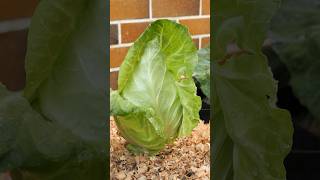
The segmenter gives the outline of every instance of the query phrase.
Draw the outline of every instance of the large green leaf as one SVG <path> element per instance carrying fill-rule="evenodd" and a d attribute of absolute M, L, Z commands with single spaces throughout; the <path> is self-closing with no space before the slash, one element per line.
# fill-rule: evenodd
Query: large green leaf
<path fill-rule="evenodd" d="M 127 55 L 123 63 L 120 68 L 118 84 L 119 90 L 111 93 L 111 112 L 115 115 L 116 123 L 123 137 L 132 145 L 127 147 L 139 151 L 146 151 L 151 153 L 155 153 L 162 149 L 166 143 L 171 142 L 174 138 L 184 136 L 190 134 L 192 130 L 199 122 L 199 112 L 201 105 L 201 100 L 196 94 L 196 88 L 192 78 L 193 71 L 197 62 L 197 51 L 188 32 L 186 27 L 168 20 L 159 20 L 152 23 L 129 50 Z"/>
<path fill-rule="evenodd" d="M 40 114 L 33 110 L 27 100 L 20 95 L 20 93 L 13 93 L 8 91 L 4 86 L 0 84 L 0 103 L 1 141 L 0 147 L 1 147 L 0 155 L 1 159 L 0 166 L 0 171 L 11 169 L 23 166 L 34 166 L 39 163 L 43 163 L 44 159 L 55 161 L 54 160 L 64 159 L 73 149 L 72 145 L 76 142 L 74 137 L 69 133 L 63 129 L 59 128 L 54 124 L 48 121 L 44 120 Z M 65 143 L 61 143 L 64 137 L 66 139 Z"/>
<path fill-rule="evenodd" d="M 0 141 L 0 172 L 8 170 L 12 170 L 13 179 L 33 180 L 60 179 L 86 179 L 91 178 L 96 179 L 100 179 L 105 176 L 105 159 L 100 157 L 107 154 L 100 152 L 102 150 L 97 148 L 97 144 L 93 143 L 86 143 L 80 138 L 76 136 L 66 129 L 55 123 L 46 120 L 30 106 L 29 102 L 18 93 L 13 93 L 6 90 L 4 86 L 0 85 L 0 128 L 1 132 Z"/>
<path fill-rule="evenodd" d="M 27 81 L 24 95 L 30 103 L 31 107 L 22 96 L 18 98 L 17 103 L 12 102 L 13 106 L 12 112 L 4 114 L 3 120 L 9 121 L 13 115 L 15 124 L 20 127 L 7 136 L 13 141 L 6 141 L 7 147 L 1 155 L 1 159 L 7 159 L 1 162 L 1 169 L 8 167 L 13 170 L 15 179 L 39 179 L 43 180 L 50 179 L 106 179 L 108 176 L 106 172 L 107 168 L 107 134 L 108 106 L 106 77 L 107 71 L 105 27 L 105 9 L 106 5 L 103 0 L 41 0 L 36 10 L 29 31 L 26 64 Z M 19 151 L 28 151 L 25 154 Z M 19 105 L 20 101 L 25 104 Z M 22 126 L 23 122 L 28 124 Z"/>
<path fill-rule="evenodd" d="M 226 180 L 224 179 L 245 180 L 277 180 L 286 178 L 283 160 L 291 149 L 293 128 L 291 122 L 290 115 L 287 111 L 280 109 L 275 106 L 276 99 L 277 85 L 268 66 L 266 58 L 261 52 L 261 48 L 266 35 L 267 28 L 273 13 L 279 7 L 279 1 L 268 1 L 256 0 L 252 1 L 242 0 L 227 0 L 223 1 L 214 1 L 213 36 L 212 52 L 213 81 L 211 82 L 213 89 L 213 93 L 212 98 L 214 110 L 213 117 L 213 141 L 212 150 L 213 156 L 212 161 L 213 179 Z"/>
<path fill-rule="evenodd" d="M 318 0 L 285 0 L 279 12 L 275 17 L 271 27 L 272 33 L 272 37 L 274 41 L 274 47 L 279 56 L 281 61 L 284 62 L 290 73 L 290 84 L 294 93 L 302 104 L 306 106 L 316 120 L 320 121 L 320 80 L 319 82 L 320 74 L 320 57 L 319 53 L 320 49 L 320 9 Z"/>
<path fill-rule="evenodd" d="M 106 39 L 104 39 L 105 29 L 102 22 L 104 18 L 103 6 L 104 4 L 102 0 L 97 0 L 93 1 L 83 0 L 75 2 L 71 0 L 47 0 L 40 3 L 34 15 L 30 29 L 28 41 L 28 48 L 26 60 L 26 69 L 27 77 L 26 88 L 24 92 L 27 98 L 31 101 L 32 105 L 48 119 L 61 124 L 77 135 L 87 140 L 105 142 L 105 121 L 107 108 L 106 97 L 106 62 L 105 48 Z M 61 32 L 61 27 L 64 27 L 66 22 L 73 28 Z M 54 49 L 54 47 L 48 47 L 43 49 L 46 45 L 51 46 L 64 47 L 61 49 Z M 52 69 L 50 71 L 42 68 L 44 67 Z M 56 18 L 49 16 L 51 14 L 56 16 Z M 97 119 L 97 121 L 93 121 L 89 119 Z M 47 77 L 43 80 L 39 78 Z M 32 91 L 35 87 L 37 91 Z M 47 65 L 41 62 L 47 62 Z M 51 64 L 48 62 L 55 61 Z M 53 61 L 52 57 L 56 57 Z"/>

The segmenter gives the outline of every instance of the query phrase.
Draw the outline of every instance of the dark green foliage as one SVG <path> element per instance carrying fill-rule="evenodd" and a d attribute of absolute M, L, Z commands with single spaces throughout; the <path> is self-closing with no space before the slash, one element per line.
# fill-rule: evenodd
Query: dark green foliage
<path fill-rule="evenodd" d="M 274 48 L 279 56 L 281 61 L 286 65 L 290 73 L 290 84 L 294 93 L 302 104 L 307 107 L 311 114 L 316 120 L 320 121 L 320 52 L 320 8 L 318 0 L 288 0 L 284 1 L 281 9 L 279 10 L 274 19 L 271 28 L 271 37 L 274 42 Z"/>
<path fill-rule="evenodd" d="M 4 87 L 0 85 L 0 171 L 11 170 L 14 177 L 13 179 L 35 180 L 106 179 L 108 176 L 106 172 L 108 159 L 107 148 L 107 133 L 108 107 L 106 82 L 107 64 L 105 51 L 106 45 L 104 22 L 105 4 L 103 0 L 42 0 L 39 4 L 34 15 L 29 31 L 26 61 L 26 69 L 27 81 L 23 94 L 9 92 Z"/>
<path fill-rule="evenodd" d="M 209 102 L 210 100 L 210 46 L 198 50 L 198 63 L 194 71 L 193 76 L 198 83 L 200 84 L 200 88 L 203 93 L 208 99 Z"/>
<path fill-rule="evenodd" d="M 213 179 L 226 180 L 275 180 L 286 179 L 286 175 L 283 160 L 291 149 L 293 128 L 291 122 L 290 114 L 286 111 L 275 107 L 277 88 L 277 83 L 274 79 L 267 63 L 266 58 L 261 51 L 271 17 L 280 5 L 280 1 L 271 1 L 255 0 L 251 1 L 243 0 L 222 0 L 220 1 L 213 1 L 213 41 L 211 53 L 213 79 L 211 83 L 212 85 L 213 124 L 212 145 L 212 172 Z"/>

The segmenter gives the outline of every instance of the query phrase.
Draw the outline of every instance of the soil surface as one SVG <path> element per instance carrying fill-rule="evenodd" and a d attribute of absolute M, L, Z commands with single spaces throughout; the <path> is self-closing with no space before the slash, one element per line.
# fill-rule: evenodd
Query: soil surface
<path fill-rule="evenodd" d="M 9 174 L 10 173 L 0 173 L 0 180 L 11 180 L 11 178 Z"/>
<path fill-rule="evenodd" d="M 201 123 L 195 128 L 190 136 L 178 139 L 174 143 L 169 145 L 157 155 L 152 157 L 145 155 L 141 155 L 137 156 L 130 154 L 124 146 L 126 142 L 119 134 L 112 116 L 110 119 L 110 136 L 111 140 L 110 155 L 110 179 L 115 180 L 145 180 L 149 179 L 156 180 L 160 179 L 167 180 L 177 180 L 192 179 L 203 180 L 210 179 L 210 125 Z"/>

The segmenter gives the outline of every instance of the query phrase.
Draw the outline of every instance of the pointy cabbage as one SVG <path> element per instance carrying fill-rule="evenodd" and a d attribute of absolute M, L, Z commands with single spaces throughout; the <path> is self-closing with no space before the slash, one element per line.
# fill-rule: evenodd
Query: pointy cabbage
<path fill-rule="evenodd" d="M 197 55 L 197 50 L 190 36 L 186 27 L 169 20 L 157 20 L 151 24 L 141 36 L 140 36 L 129 50 L 127 55 L 120 68 L 118 83 L 118 91 L 111 91 L 111 114 L 114 115 L 116 123 L 121 134 L 130 144 L 126 147 L 134 153 L 140 153 L 145 152 L 153 154 L 164 148 L 165 144 L 172 142 L 175 138 L 188 135 L 199 122 L 199 111 L 201 107 L 201 99 L 196 94 L 196 87 L 192 78 L 193 72 L 198 60 Z"/>

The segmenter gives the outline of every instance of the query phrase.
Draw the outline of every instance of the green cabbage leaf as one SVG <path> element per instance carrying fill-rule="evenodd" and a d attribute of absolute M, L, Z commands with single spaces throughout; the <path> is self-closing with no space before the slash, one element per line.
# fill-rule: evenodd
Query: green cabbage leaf
<path fill-rule="evenodd" d="M 54 180 L 59 179 L 64 180 L 75 179 L 79 180 L 92 179 L 108 179 L 107 164 L 108 160 L 107 135 L 108 103 L 107 82 L 105 78 L 107 74 L 107 63 L 105 49 L 107 48 L 104 22 L 105 2 L 101 0 L 41 0 L 37 7 L 29 29 L 26 60 L 26 86 L 23 92 L 10 92 L 4 86 L 0 85 L 0 172 L 10 171 L 13 180 Z"/>
<path fill-rule="evenodd" d="M 286 180 L 286 171 L 283 162 L 285 158 L 291 149 L 292 142 L 293 128 L 289 112 L 276 106 L 277 96 L 277 83 L 274 79 L 266 58 L 262 51 L 262 45 L 265 40 L 270 20 L 274 13 L 280 5 L 280 1 L 269 1 L 255 0 L 251 1 L 243 0 L 214 1 L 214 11 L 213 41 L 211 53 L 213 66 L 211 65 L 213 77 L 211 84 L 212 88 L 213 121 L 212 146 L 211 145 L 213 179 L 220 180 Z"/>
<path fill-rule="evenodd" d="M 203 48 L 198 51 L 198 63 L 195 69 L 193 76 L 200 85 L 200 88 L 204 95 L 208 98 L 208 103 L 210 100 L 210 46 L 206 46 L 208 47 Z"/>
<path fill-rule="evenodd" d="M 126 147 L 134 153 L 141 153 L 146 152 L 152 154 L 156 153 L 165 147 L 165 144 L 172 142 L 175 138 L 184 136 L 190 134 L 192 130 L 199 122 L 199 111 L 201 107 L 201 99 L 196 94 L 196 88 L 192 76 L 193 72 L 198 60 L 197 55 L 197 50 L 190 36 L 186 27 L 168 20 L 157 20 L 150 25 L 129 50 L 127 55 L 120 68 L 117 91 L 112 91 L 110 96 L 111 100 L 111 114 L 114 115 L 116 123 L 121 134 L 130 144 Z"/>
<path fill-rule="evenodd" d="M 320 82 L 319 80 L 320 76 L 320 57 L 319 53 L 320 49 L 320 9 L 318 0 L 292 0 L 288 1 L 284 1 L 282 7 L 276 15 L 271 25 L 271 32 L 273 43 L 274 41 L 273 48 L 280 57 L 280 61 L 284 63 L 290 72 L 290 84 L 296 97 L 299 99 L 300 103 L 304 105 L 310 112 L 313 118 L 318 122 L 320 122 Z"/>

